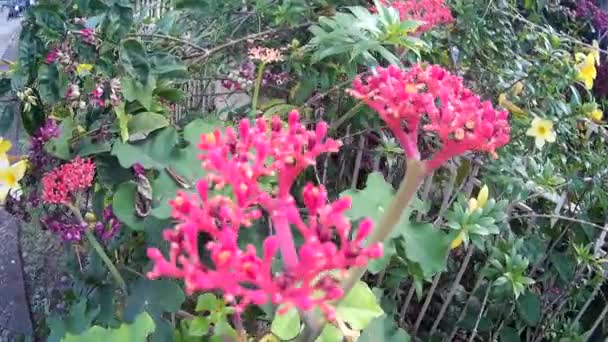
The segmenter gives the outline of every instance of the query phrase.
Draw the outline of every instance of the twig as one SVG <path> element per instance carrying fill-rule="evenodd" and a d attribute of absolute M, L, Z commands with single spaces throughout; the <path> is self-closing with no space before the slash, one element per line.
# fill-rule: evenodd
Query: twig
<path fill-rule="evenodd" d="M 145 34 L 141 33 L 143 34 L 135 34 L 128 36 L 131 37 L 152 38 L 157 38 L 161 39 L 174 41 L 188 46 L 199 51 L 205 51 L 209 50 L 205 48 L 186 40 L 175 37 L 169 35 L 155 34 Z"/>
<path fill-rule="evenodd" d="M 359 148 L 357 152 L 353 174 L 351 182 L 351 187 L 352 189 L 356 189 L 357 184 L 361 165 L 363 150 L 365 146 L 365 141 L 366 137 L 362 135 L 359 140 Z"/>
<path fill-rule="evenodd" d="M 435 276 L 426 297 L 422 307 L 418 315 L 418 317 L 415 323 L 413 332 L 413 336 L 416 336 L 418 332 L 420 326 L 431 301 L 440 279 L 442 274 L 443 273 L 439 272 Z"/>
<path fill-rule="evenodd" d="M 589 330 L 585 333 L 585 337 L 584 342 L 586 342 L 590 339 L 594 332 L 602 321 L 603 321 L 605 317 L 608 313 L 608 304 L 607 306 L 605 302 L 604 308 L 593 324 L 590 330 Z"/>
<path fill-rule="evenodd" d="M 491 288 L 491 284 L 488 284 L 484 297 L 479 313 L 474 326 L 473 331 L 471 335 L 468 340 L 468 342 L 473 342 L 477 334 L 477 330 L 485 309 L 487 303 Z"/>
<path fill-rule="evenodd" d="M 443 200 L 441 206 L 434 224 L 438 224 L 445 212 L 448 208 L 450 204 L 450 199 L 452 195 L 456 182 L 457 176 L 457 171 L 454 165 L 450 163 L 447 167 L 450 173 L 450 178 L 447 185 L 445 186 L 443 194 Z"/>
<path fill-rule="evenodd" d="M 426 177 L 425 181 L 420 199 L 424 204 L 427 200 L 433 183 L 433 180 L 435 172 L 433 171 Z M 421 220 L 423 215 L 422 211 L 418 211 L 416 219 L 419 221 Z"/>
<path fill-rule="evenodd" d="M 472 301 L 472 299 L 476 291 L 478 290 L 482 283 L 484 278 L 483 277 L 481 272 L 480 271 L 480 276 L 478 277 L 476 282 L 472 289 L 468 298 L 458 318 L 453 327 L 447 340 L 448 341 L 452 341 L 458 330 L 458 325 L 464 318 L 466 314 L 468 307 Z M 487 285 L 490 286 L 490 284 Z"/>
<path fill-rule="evenodd" d="M 590 226 L 598 229 L 602 231 L 608 231 L 608 228 L 588 221 L 572 218 L 566 216 L 550 214 L 522 214 L 524 215 L 519 215 L 508 218 L 511 220 L 522 218 L 556 218 L 554 219 L 569 221 L 581 224 Z"/>
<path fill-rule="evenodd" d="M 245 36 L 237 39 L 231 40 L 223 44 L 221 44 L 210 49 L 206 49 L 205 51 L 184 57 L 184 60 L 196 59 L 196 61 L 201 61 L 222 50 L 233 46 L 249 40 L 254 40 L 262 37 L 268 35 L 273 35 L 280 32 L 284 32 L 290 30 L 296 30 L 310 26 L 313 23 L 308 22 L 289 28 L 276 28 L 263 31 Z"/>
<path fill-rule="evenodd" d="M 582 317 L 588 308 L 589 306 L 595 298 L 600 290 L 603 283 L 603 280 L 596 285 L 592 293 L 584 305 L 579 311 L 579 312 L 573 321 L 573 324 L 577 323 Z"/>
<path fill-rule="evenodd" d="M 444 302 L 434 323 L 429 334 L 431 337 L 439 325 L 448 307 L 451 302 L 461 280 L 473 254 L 474 250 L 473 243 L 468 246 L 467 252 L 463 260 L 460 268 Z"/>
<path fill-rule="evenodd" d="M 415 292 L 415 284 L 413 280 L 412 283 L 408 292 L 400 313 L 399 318 L 399 324 L 400 326 L 404 326 L 407 312 L 407 310 Z"/>

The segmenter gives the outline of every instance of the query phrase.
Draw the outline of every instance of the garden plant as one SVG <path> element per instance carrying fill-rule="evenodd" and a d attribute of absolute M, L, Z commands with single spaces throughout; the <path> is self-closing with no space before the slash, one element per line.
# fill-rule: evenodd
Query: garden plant
<path fill-rule="evenodd" d="M 608 101 L 608 2 L 588 0 L 385 0 L 363 1 L 321 0 L 41 0 L 25 12 L 18 40 L 18 57 L 0 79 L 0 135 L 16 124 L 28 140 L 25 153 L 16 152 L 16 143 L 0 137 L 0 202 L 30 231 L 38 232 L 35 244 L 57 244 L 62 251 L 51 256 L 61 273 L 61 280 L 30 286 L 29 292 L 42 291 L 44 299 L 30 293 L 35 332 L 24 339 L 55 341 L 554 341 L 603 341 L 608 335 L 608 156 L 608 130 L 602 112 Z"/>

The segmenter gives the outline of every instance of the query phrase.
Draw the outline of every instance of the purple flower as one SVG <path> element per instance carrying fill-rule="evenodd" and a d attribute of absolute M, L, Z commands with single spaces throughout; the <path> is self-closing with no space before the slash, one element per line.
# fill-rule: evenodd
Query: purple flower
<path fill-rule="evenodd" d="M 70 218 L 56 215 L 41 217 L 41 223 L 45 226 L 51 231 L 56 234 L 65 242 L 76 242 L 82 240 L 84 233 L 85 229 L 87 229 L 87 224 L 83 222 L 81 224 L 76 222 Z"/>
<path fill-rule="evenodd" d="M 139 163 L 135 163 L 133 166 L 133 171 L 136 176 L 141 176 L 145 175 L 145 168 Z"/>
<path fill-rule="evenodd" d="M 95 231 L 96 235 L 104 241 L 107 241 L 114 237 L 119 231 L 121 227 L 121 223 L 115 215 L 111 204 L 104 209 L 101 221 L 96 223 L 95 227 Z"/>
<path fill-rule="evenodd" d="M 29 150 L 28 160 L 35 170 L 39 170 L 43 172 L 48 169 L 52 168 L 55 160 L 55 158 L 47 153 L 44 149 L 45 144 L 51 139 L 59 136 L 60 132 L 59 127 L 55 121 L 51 119 L 47 119 L 43 126 L 39 128 L 37 132 L 32 136 L 30 149 Z"/>

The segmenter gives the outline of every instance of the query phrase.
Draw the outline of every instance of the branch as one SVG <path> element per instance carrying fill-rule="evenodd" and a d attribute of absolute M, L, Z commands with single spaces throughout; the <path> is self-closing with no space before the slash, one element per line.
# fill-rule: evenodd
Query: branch
<path fill-rule="evenodd" d="M 205 49 L 201 52 L 184 57 L 184 60 L 188 60 L 195 59 L 198 61 L 204 60 L 216 53 L 222 50 L 233 46 L 249 40 L 254 40 L 262 37 L 268 35 L 272 35 L 289 30 L 296 30 L 310 26 L 313 22 L 308 22 L 289 28 L 276 28 L 267 30 L 252 34 L 233 40 L 231 40 L 223 44 L 214 47 L 210 49 Z"/>
<path fill-rule="evenodd" d="M 603 231 L 608 231 L 608 228 L 588 221 L 573 218 L 565 216 L 552 214 L 522 214 L 524 215 L 513 216 L 508 219 L 511 220 L 522 218 L 545 218 L 562 220 L 569 221 L 593 227 Z"/>
<path fill-rule="evenodd" d="M 134 35 L 130 35 L 130 37 L 152 38 L 157 38 L 167 40 L 169 40 L 183 44 L 188 46 L 199 51 L 205 52 L 209 49 L 204 48 L 189 41 L 168 35 L 156 34 L 132 34 Z"/>

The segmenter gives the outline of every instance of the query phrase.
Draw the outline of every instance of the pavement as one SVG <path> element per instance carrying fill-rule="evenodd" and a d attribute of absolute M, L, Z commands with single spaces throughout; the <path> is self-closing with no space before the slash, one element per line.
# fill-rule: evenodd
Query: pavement
<path fill-rule="evenodd" d="M 19 335 L 32 336 L 32 321 L 25 286 L 20 246 L 21 222 L 13 217 L 0 206 L 0 341 L 16 341 Z M 17 56 L 17 37 L 20 27 L 21 20 L 17 19 L 7 21 L 7 10 L 3 9 L 0 13 L 0 59 L 14 61 Z M 20 153 L 19 135 L 22 131 L 19 124 L 20 120 L 13 120 L 13 126 L 4 135 L 13 142 L 13 153 Z M 0 62 L 0 71 L 6 70 L 9 66 Z"/>
<path fill-rule="evenodd" d="M 21 19 L 13 19 L 8 22 L 7 17 L 8 10 L 4 7 L 0 12 L 0 59 L 7 60 L 14 60 L 17 56 L 17 47 L 15 43 L 17 38 L 18 33 L 21 26 Z M 5 71 L 7 68 L 7 66 L 0 62 L 0 71 Z"/>

